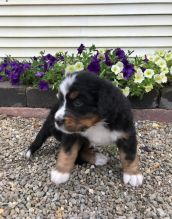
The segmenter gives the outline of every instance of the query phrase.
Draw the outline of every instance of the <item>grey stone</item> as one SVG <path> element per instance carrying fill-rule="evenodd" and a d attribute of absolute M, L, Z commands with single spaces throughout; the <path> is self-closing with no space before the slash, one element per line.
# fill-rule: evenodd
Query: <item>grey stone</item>
<path fill-rule="evenodd" d="M 58 92 L 56 92 L 51 90 L 45 91 L 40 91 L 39 89 L 30 87 L 27 87 L 26 90 L 27 106 L 30 107 L 35 107 L 39 108 L 40 107 L 47 108 L 51 108 L 57 101 L 56 93 Z"/>
<path fill-rule="evenodd" d="M 166 216 L 166 213 L 162 210 L 164 209 L 158 208 L 157 207 L 157 211 L 160 217 L 162 217 Z"/>
<path fill-rule="evenodd" d="M 158 106 L 158 100 L 159 94 L 156 90 L 152 90 L 151 92 L 144 94 L 143 98 L 138 97 L 134 96 L 133 97 L 129 97 L 129 100 L 133 109 L 148 109 L 157 108 Z"/>
<path fill-rule="evenodd" d="M 172 84 L 171 86 L 165 87 L 161 90 L 161 95 L 159 107 L 165 109 L 172 109 Z"/>
<path fill-rule="evenodd" d="M 3 107 L 7 106 L 20 107 L 26 106 L 26 88 L 23 86 L 14 86 L 12 85 L 8 82 L 0 82 L 0 107 L 3 106 Z"/>

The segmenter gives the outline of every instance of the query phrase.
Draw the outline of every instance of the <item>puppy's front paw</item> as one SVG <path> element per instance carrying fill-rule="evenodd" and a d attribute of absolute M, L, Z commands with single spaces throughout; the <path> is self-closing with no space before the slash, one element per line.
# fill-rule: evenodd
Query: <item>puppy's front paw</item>
<path fill-rule="evenodd" d="M 138 186 L 142 185 L 143 179 L 143 175 L 141 173 L 134 175 L 130 175 L 126 173 L 124 173 L 123 176 L 123 180 L 126 185 L 128 183 L 133 186 Z"/>
<path fill-rule="evenodd" d="M 25 154 L 25 156 L 27 159 L 31 159 L 30 158 L 32 154 L 30 149 L 29 148 Z"/>
<path fill-rule="evenodd" d="M 95 165 L 104 165 L 108 162 L 109 158 L 104 155 L 100 153 L 96 153 L 95 158 Z"/>
<path fill-rule="evenodd" d="M 62 183 L 66 183 L 64 182 L 68 181 L 70 174 L 68 173 L 64 173 L 60 172 L 57 170 L 52 170 L 51 173 L 51 181 L 57 185 L 61 184 Z"/>

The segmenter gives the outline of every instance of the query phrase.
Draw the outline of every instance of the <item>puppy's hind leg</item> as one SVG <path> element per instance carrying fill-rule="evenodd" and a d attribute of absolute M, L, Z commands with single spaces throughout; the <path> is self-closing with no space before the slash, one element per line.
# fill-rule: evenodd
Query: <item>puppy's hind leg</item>
<path fill-rule="evenodd" d="M 108 157 L 107 157 L 104 155 L 100 153 L 95 152 L 90 146 L 90 144 L 88 140 L 82 137 L 78 140 L 80 140 L 81 150 L 79 151 L 79 155 L 77 159 L 78 164 L 79 163 L 82 163 L 82 161 L 89 162 L 87 163 L 93 164 L 99 166 L 105 165 L 108 161 Z"/>

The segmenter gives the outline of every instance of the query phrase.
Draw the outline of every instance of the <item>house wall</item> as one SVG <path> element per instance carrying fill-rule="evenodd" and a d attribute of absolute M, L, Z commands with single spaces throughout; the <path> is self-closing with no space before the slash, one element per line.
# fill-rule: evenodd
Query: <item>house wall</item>
<path fill-rule="evenodd" d="M 152 52 L 156 49 L 172 49 L 172 0 L 153 0 L 151 1 L 145 0 L 61 0 L 0 0 L 0 58 L 10 54 L 14 57 L 30 57 L 38 54 L 42 49 L 53 54 L 59 50 L 66 50 L 75 51 L 78 46 L 83 43 L 87 46 L 94 44 L 98 47 L 103 48 L 110 48 L 121 47 L 127 50 L 135 50 L 135 54 L 140 55 Z"/>

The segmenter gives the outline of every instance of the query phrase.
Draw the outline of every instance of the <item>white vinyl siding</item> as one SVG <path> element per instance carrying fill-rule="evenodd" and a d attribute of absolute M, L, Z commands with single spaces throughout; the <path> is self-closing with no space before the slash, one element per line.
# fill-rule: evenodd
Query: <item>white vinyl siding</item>
<path fill-rule="evenodd" d="M 121 1 L 117 0 L 32 0 L 28 1 L 24 0 L 0 0 L 0 58 L 9 55 L 16 57 L 28 57 L 38 55 L 41 50 L 54 54 L 59 50 L 68 50 L 73 52 L 82 43 L 89 47 L 92 43 L 101 48 L 112 48 L 121 47 L 127 50 L 135 50 L 135 54 L 140 55 L 152 52 L 156 49 L 172 49 L 172 0 L 154 0 L 150 1 L 146 0 L 125 0 Z"/>

